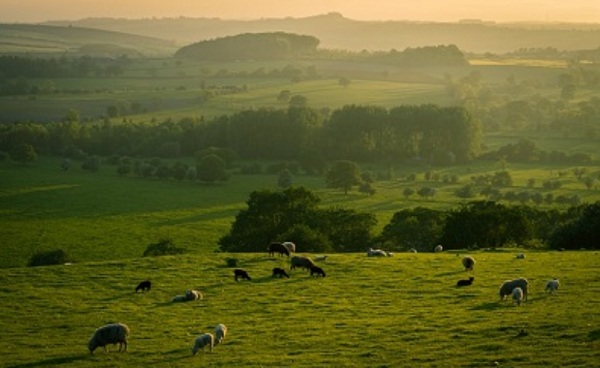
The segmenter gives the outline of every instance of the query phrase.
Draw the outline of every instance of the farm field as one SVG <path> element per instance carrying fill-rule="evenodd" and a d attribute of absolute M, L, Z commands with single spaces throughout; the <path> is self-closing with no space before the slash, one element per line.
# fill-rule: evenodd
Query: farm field
<path fill-rule="evenodd" d="M 0 326 L 3 342 L 0 346 L 0 359 L 4 367 L 186 367 L 193 365 L 220 367 L 396 367 L 407 366 L 430 367 L 600 367 L 600 285 L 599 252 L 526 252 L 526 259 L 514 259 L 521 249 L 505 249 L 497 252 L 478 251 L 470 254 L 478 261 L 473 272 L 465 272 L 461 264 L 462 252 L 424 253 L 398 253 L 388 258 L 375 258 L 360 254 L 334 254 L 319 264 L 326 272 L 326 278 L 313 278 L 302 270 L 289 271 L 290 279 L 271 278 L 272 267 L 289 269 L 287 259 L 260 254 L 212 254 L 123 259 L 118 261 L 0 270 Z M 112 344 L 106 356 L 100 349 L 91 357 L 86 344 L 96 328 L 112 322 L 125 322 L 131 329 L 128 353 L 118 353 Z M 499 301 L 498 288 L 506 279 L 526 276 L 531 283 L 529 300 L 518 307 L 511 301 Z M 228 326 L 228 336 L 213 351 L 193 357 L 190 350 L 195 336 L 212 331 L 219 322 Z M 170 303 L 171 298 L 192 287 L 204 294 L 203 300 L 183 303 Z M 235 282 L 227 260 L 233 256 L 253 280 Z M 557 276 L 562 284 L 557 296 L 544 292 L 546 281 Z M 135 286 L 144 279 L 152 280 L 152 291 L 134 293 Z M 476 277 L 473 285 L 458 289 L 454 284 L 470 275 Z"/>

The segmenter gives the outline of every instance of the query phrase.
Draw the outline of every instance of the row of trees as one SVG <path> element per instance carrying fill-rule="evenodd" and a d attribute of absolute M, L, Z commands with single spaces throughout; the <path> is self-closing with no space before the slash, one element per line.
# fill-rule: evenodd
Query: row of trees
<path fill-rule="evenodd" d="M 201 118 L 185 118 L 178 122 L 168 121 L 160 123 L 136 123 L 130 122 L 114 123 L 110 121 L 83 123 L 72 121 L 44 124 L 28 123 L 0 124 L 0 151 L 10 152 L 15 145 L 31 144 L 38 153 L 63 154 L 67 148 L 79 150 L 91 154 L 106 156 L 113 154 L 150 157 L 158 155 L 162 157 L 192 156 L 197 152 L 214 146 L 234 151 L 243 159 L 263 159 L 296 160 L 303 155 L 318 156 L 327 159 L 369 160 L 392 163 L 408 159 L 421 159 L 441 164 L 450 164 L 468 161 L 478 156 L 481 144 L 481 130 L 479 124 L 462 107 L 442 107 L 435 105 L 401 106 L 390 109 L 376 106 L 350 105 L 334 111 L 327 119 L 316 110 L 306 107 L 291 107 L 287 109 L 267 109 L 247 110 L 228 116 L 221 116 L 208 121 Z"/>
<path fill-rule="evenodd" d="M 252 192 L 247 203 L 247 208 L 239 212 L 229 232 L 219 240 L 220 250 L 230 252 L 265 252 L 269 242 L 291 240 L 298 245 L 301 252 L 323 252 L 328 251 L 349 252 L 362 251 L 377 244 L 388 250 L 402 251 L 413 248 L 423 251 L 431 251 L 436 244 L 443 244 L 446 249 L 462 249 L 475 247 L 496 248 L 506 246 L 548 247 L 552 249 L 600 249 L 600 202 L 572 206 L 565 210 L 542 210 L 524 205 L 512 206 L 489 201 L 472 201 L 450 210 L 438 210 L 419 207 L 397 212 L 379 235 L 372 234 L 377 221 L 373 214 L 335 207 L 321 208 L 319 197 L 304 187 L 291 187 L 282 191 L 264 190 Z"/>

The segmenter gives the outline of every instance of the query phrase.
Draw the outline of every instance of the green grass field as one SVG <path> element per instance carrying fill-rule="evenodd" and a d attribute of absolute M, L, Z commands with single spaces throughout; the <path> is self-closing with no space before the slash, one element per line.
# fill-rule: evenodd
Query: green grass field
<path fill-rule="evenodd" d="M 227 254 L 191 255 L 125 259 L 120 261 L 0 270 L 0 328 L 3 342 L 0 346 L 0 360 L 5 367 L 129 367 L 138 366 L 171 367 L 203 366 L 222 367 L 600 367 L 600 277 L 600 255 L 596 252 L 528 252 L 525 259 L 514 259 L 520 249 L 508 249 L 501 252 L 471 252 L 477 261 L 474 271 L 464 272 L 458 252 L 418 254 L 398 253 L 389 258 L 370 258 L 363 254 L 334 254 L 320 264 L 328 275 L 324 278 L 312 278 L 303 270 L 290 271 L 290 279 L 271 278 L 272 267 L 289 269 L 287 259 L 270 257 L 266 254 L 236 254 L 240 267 L 248 271 L 253 281 L 234 282 L 232 269 L 226 266 Z M 128 353 L 117 353 L 117 346 L 110 346 L 106 355 L 99 350 L 91 357 L 87 350 L 87 342 L 98 326 L 117 321 L 127 324 L 131 330 Z M 519 307 L 511 301 L 499 302 L 498 289 L 504 280 L 525 276 L 531 283 L 529 300 Z M 221 322 L 229 328 L 226 340 L 211 353 L 192 356 L 190 348 L 196 336 L 213 330 Z M 195 287 L 205 295 L 201 301 L 171 304 L 171 297 Z M 545 282 L 554 277 L 560 277 L 561 287 L 557 296 L 544 293 Z M 143 279 L 153 280 L 151 292 L 133 293 L 135 286 Z M 467 278 L 471 273 L 476 279 L 470 287 L 456 288 L 456 280 Z"/>

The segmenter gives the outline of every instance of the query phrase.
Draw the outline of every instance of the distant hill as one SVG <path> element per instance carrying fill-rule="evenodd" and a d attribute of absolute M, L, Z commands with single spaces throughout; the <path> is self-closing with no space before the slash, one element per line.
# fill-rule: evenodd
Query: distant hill
<path fill-rule="evenodd" d="M 169 40 L 181 46 L 205 40 L 246 33 L 283 32 L 310 35 L 319 38 L 321 47 L 334 49 L 384 51 L 395 49 L 400 51 L 410 47 L 445 45 L 454 44 L 464 51 L 482 53 L 486 52 L 497 53 L 511 52 L 521 48 L 540 48 L 553 47 L 559 50 L 596 49 L 600 44 L 600 24 L 518 23 L 505 24 L 484 22 L 475 20 L 453 23 L 394 21 L 359 21 L 348 19 L 337 13 L 332 13 L 313 17 L 251 20 L 224 20 L 213 18 L 184 18 L 140 19 L 136 20 L 124 19 L 96 18 L 65 22 L 47 22 L 56 25 L 69 25 L 117 31 Z"/>
<path fill-rule="evenodd" d="M 21 53 L 36 54 L 62 54 L 102 56 L 119 56 L 124 54 L 130 56 L 146 56 L 171 55 L 176 49 L 175 45 L 171 42 L 148 36 L 124 33 L 112 30 L 104 30 L 79 26 L 40 25 L 28 24 L 0 24 L 0 54 L 17 54 Z"/>

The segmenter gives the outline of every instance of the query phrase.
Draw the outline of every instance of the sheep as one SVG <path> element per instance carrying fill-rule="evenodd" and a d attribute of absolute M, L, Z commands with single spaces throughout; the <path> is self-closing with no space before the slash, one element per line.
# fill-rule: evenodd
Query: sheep
<path fill-rule="evenodd" d="M 512 294 L 513 290 L 518 287 L 522 290 L 523 294 L 523 300 L 527 300 L 528 294 L 529 283 L 527 279 L 521 277 L 514 280 L 508 280 L 504 282 L 499 291 L 499 295 L 502 301 L 509 295 Z"/>
<path fill-rule="evenodd" d="M 313 261 L 317 262 L 322 261 L 326 261 L 328 257 L 327 255 L 322 255 L 320 256 L 315 256 L 313 259 Z"/>
<path fill-rule="evenodd" d="M 549 292 L 552 294 L 557 294 L 560 286 L 560 283 L 558 279 L 557 278 L 553 278 L 555 279 L 549 280 L 546 284 L 545 292 Z"/>
<path fill-rule="evenodd" d="M 197 290 L 191 289 L 187 289 L 184 295 L 176 295 L 176 296 L 172 298 L 171 302 L 182 302 L 193 301 L 201 299 L 203 299 L 203 296 L 201 292 Z"/>
<path fill-rule="evenodd" d="M 292 242 L 288 241 L 281 243 L 288 249 L 289 253 L 295 253 L 296 251 L 296 244 Z"/>
<path fill-rule="evenodd" d="M 323 277 L 327 276 L 326 275 L 323 269 L 319 267 L 315 266 L 312 266 L 310 269 L 310 275 L 312 276 L 316 275 L 316 277 L 322 276 Z"/>
<path fill-rule="evenodd" d="M 195 356 L 199 350 L 202 350 L 204 354 L 204 347 L 209 346 L 210 348 L 210 352 L 213 352 L 214 343 L 214 339 L 213 335 L 209 333 L 204 333 L 206 334 L 201 335 L 195 339 L 192 349 L 193 355 Z"/>
<path fill-rule="evenodd" d="M 516 255 L 516 259 L 525 259 L 525 254 L 521 253 Z"/>
<path fill-rule="evenodd" d="M 524 290 L 519 287 L 517 287 L 513 289 L 512 294 L 513 301 L 516 303 L 520 306 L 521 302 L 523 301 L 524 295 Z"/>
<path fill-rule="evenodd" d="M 387 252 L 380 249 L 377 249 L 369 248 L 367 252 L 367 256 L 370 257 L 387 257 L 388 255 L 388 253 Z"/>
<path fill-rule="evenodd" d="M 439 253 L 443 251 L 443 247 L 442 245 L 438 245 L 434 248 L 434 252 L 437 253 Z"/>
<path fill-rule="evenodd" d="M 394 255 L 394 253 L 392 252 L 387 252 L 386 250 L 386 255 L 389 257 L 393 257 Z"/>
<path fill-rule="evenodd" d="M 315 266 L 314 262 L 309 258 L 301 256 L 295 256 L 291 258 L 290 262 L 291 266 L 290 269 L 293 270 L 297 267 L 301 267 L 305 269 L 309 269 L 314 266 Z"/>
<path fill-rule="evenodd" d="M 215 346 L 223 342 L 223 341 L 226 336 L 227 332 L 227 328 L 224 324 L 220 324 L 215 328 L 214 337 L 214 344 Z"/>
<path fill-rule="evenodd" d="M 462 260 L 462 263 L 465 269 L 465 271 L 472 271 L 475 264 L 476 263 L 473 257 L 469 256 L 465 256 Z"/>
<path fill-rule="evenodd" d="M 142 290 L 142 292 L 146 291 L 150 291 L 151 287 L 151 282 L 148 280 L 147 280 L 139 283 L 135 290 L 136 294 L 139 290 Z"/>
<path fill-rule="evenodd" d="M 284 277 L 289 278 L 289 276 L 285 271 L 284 269 L 275 267 L 277 268 L 273 268 L 272 273 L 272 277 L 276 277 L 277 276 L 280 278 Z"/>
<path fill-rule="evenodd" d="M 280 243 L 275 242 L 270 244 L 269 249 L 269 255 L 273 257 L 276 252 L 279 253 L 280 257 L 284 255 L 284 254 L 288 256 L 289 258 L 290 252 L 286 246 Z"/>
<path fill-rule="evenodd" d="M 111 344 L 119 344 L 119 352 L 123 348 L 123 352 L 127 351 L 127 341 L 131 332 L 127 325 L 120 323 L 116 323 L 112 324 L 108 324 L 97 329 L 89 341 L 88 346 L 91 355 L 99 347 L 103 348 L 104 353 L 107 353 L 106 345 Z"/>
<path fill-rule="evenodd" d="M 471 277 L 467 280 L 459 280 L 456 285 L 457 287 L 473 285 L 472 284 L 474 280 L 474 277 Z"/>
<path fill-rule="evenodd" d="M 251 279 L 247 272 L 241 269 L 235 269 L 234 272 L 234 278 L 237 282 L 240 277 L 244 280 L 246 280 L 250 281 Z"/>
<path fill-rule="evenodd" d="M 412 248 L 407 252 L 412 253 L 417 253 L 417 250 L 414 248 Z"/>

